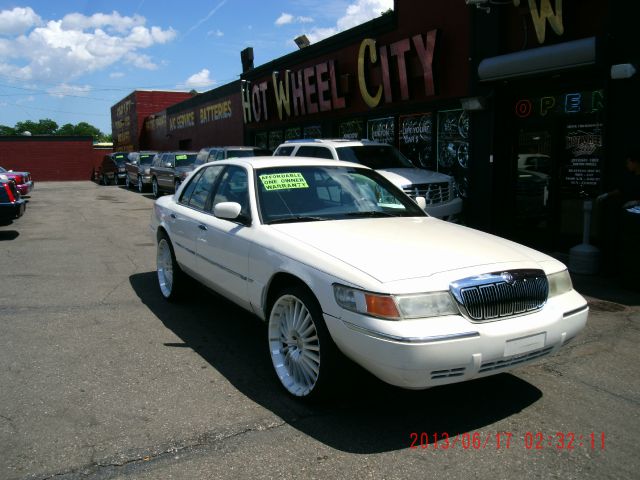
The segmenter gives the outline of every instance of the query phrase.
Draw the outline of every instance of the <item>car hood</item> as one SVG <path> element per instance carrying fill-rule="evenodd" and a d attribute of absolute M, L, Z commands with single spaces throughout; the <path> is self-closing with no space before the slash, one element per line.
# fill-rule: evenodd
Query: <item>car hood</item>
<path fill-rule="evenodd" d="M 499 237 L 431 217 L 394 218 L 337 220 L 271 225 L 273 229 L 295 240 L 335 258 L 359 270 L 384 283 L 430 276 L 442 272 L 491 264 L 524 262 L 528 264 L 552 260 L 548 256 L 529 248 Z"/>
<path fill-rule="evenodd" d="M 417 168 L 389 168 L 375 170 L 397 186 L 401 187 L 406 186 L 420 184 L 440 182 L 448 182 L 451 178 L 450 176 L 440 173 Z"/>

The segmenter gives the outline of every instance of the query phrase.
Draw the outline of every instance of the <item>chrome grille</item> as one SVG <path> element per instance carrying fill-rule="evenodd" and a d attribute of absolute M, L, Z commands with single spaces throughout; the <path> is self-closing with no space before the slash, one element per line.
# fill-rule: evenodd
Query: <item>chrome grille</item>
<path fill-rule="evenodd" d="M 408 195 L 414 198 L 419 196 L 425 198 L 427 205 L 435 205 L 450 201 L 452 197 L 451 186 L 449 182 L 436 182 L 438 183 L 417 184 L 411 185 L 402 189 Z"/>
<path fill-rule="evenodd" d="M 451 284 L 450 288 L 451 292 L 456 299 L 464 315 L 473 321 L 479 322 L 496 320 L 533 312 L 542 308 L 547 300 L 548 292 L 548 279 L 542 270 L 528 270 L 514 270 L 499 272 L 463 279 Z"/>

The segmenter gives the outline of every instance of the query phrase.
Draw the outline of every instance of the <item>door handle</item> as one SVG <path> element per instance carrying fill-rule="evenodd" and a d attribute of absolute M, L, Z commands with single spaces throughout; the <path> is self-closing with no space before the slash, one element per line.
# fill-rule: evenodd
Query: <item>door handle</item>
<path fill-rule="evenodd" d="M 200 225 L 199 223 L 198 228 L 204 231 L 208 230 L 207 229 L 207 227 L 205 225 L 201 224 Z"/>
<path fill-rule="evenodd" d="M 176 219 L 177 218 L 175 214 L 173 213 L 171 213 L 170 216 L 172 219 Z"/>

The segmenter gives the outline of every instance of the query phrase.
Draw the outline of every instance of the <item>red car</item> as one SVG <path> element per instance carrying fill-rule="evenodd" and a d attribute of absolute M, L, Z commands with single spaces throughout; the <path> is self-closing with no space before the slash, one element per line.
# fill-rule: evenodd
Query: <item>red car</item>
<path fill-rule="evenodd" d="M 17 189 L 21 195 L 28 195 L 32 191 L 34 187 L 34 183 L 29 172 L 18 172 L 10 170 L 8 171 L 0 166 L 0 180 L 2 177 L 6 177 L 10 180 L 14 181 Z"/>

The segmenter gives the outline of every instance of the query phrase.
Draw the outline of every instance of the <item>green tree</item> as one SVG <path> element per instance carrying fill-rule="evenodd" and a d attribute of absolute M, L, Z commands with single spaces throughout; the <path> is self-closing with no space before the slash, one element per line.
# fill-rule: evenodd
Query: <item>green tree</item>
<path fill-rule="evenodd" d="M 14 128 L 4 125 L 0 125 L 0 136 L 16 135 L 16 131 Z"/>
<path fill-rule="evenodd" d="M 21 134 L 27 131 L 34 135 L 55 135 L 58 129 L 58 124 L 54 121 L 50 119 L 40 119 L 37 123 L 30 120 L 22 122 L 17 122 L 15 126 L 16 133 Z"/>

